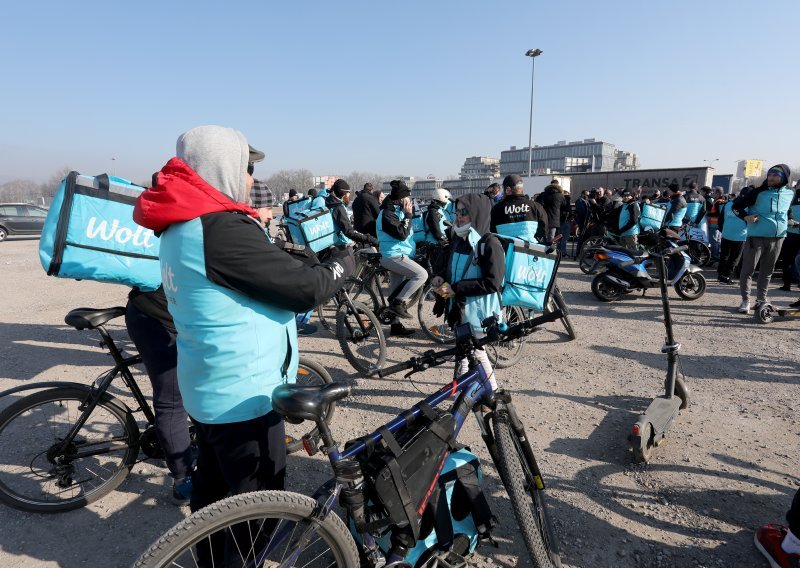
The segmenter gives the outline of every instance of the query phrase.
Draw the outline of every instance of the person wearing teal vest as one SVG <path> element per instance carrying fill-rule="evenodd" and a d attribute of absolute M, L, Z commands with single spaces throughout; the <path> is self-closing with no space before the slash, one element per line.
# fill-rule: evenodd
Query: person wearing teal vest
<path fill-rule="evenodd" d="M 412 296 L 427 282 L 428 274 L 426 269 L 413 260 L 416 249 L 410 222 L 413 210 L 410 190 L 402 180 L 394 180 L 390 182 L 391 192 L 381 205 L 381 210 L 376 221 L 376 228 L 381 257 L 381 265 L 390 271 L 389 308 L 398 318 L 409 319 L 413 318 L 408 309 Z M 391 325 L 391 335 L 396 336 L 410 335 L 414 331 L 405 328 L 396 318 Z"/>
<path fill-rule="evenodd" d="M 800 282 L 800 267 L 798 267 L 798 260 L 800 260 L 800 225 L 794 224 L 800 221 L 800 179 L 795 185 L 795 195 L 789 210 L 789 224 L 787 231 L 786 239 L 783 244 L 780 257 L 783 262 L 782 272 L 783 280 L 782 290 L 787 291 L 791 291 L 791 284 Z"/>
<path fill-rule="evenodd" d="M 132 217 L 137 223 L 160 234 L 161 243 L 159 255 L 165 296 L 177 333 L 177 369 L 179 389 L 186 409 L 194 424 L 199 457 L 192 481 L 191 510 L 195 511 L 229 495 L 255 491 L 284 489 L 286 447 L 283 420 L 272 408 L 272 392 L 278 385 L 295 381 L 298 367 L 298 344 L 294 313 L 306 311 L 332 297 L 355 267 L 352 254 L 345 250 L 325 263 L 310 265 L 289 255 L 267 239 L 255 210 L 247 204 L 253 181 L 246 168 L 253 155 L 242 132 L 219 126 L 201 126 L 183 133 L 177 141 L 176 155 L 157 173 L 155 185 L 138 196 Z M 227 565 L 223 537 L 221 547 L 213 546 L 216 566 Z M 199 565 L 212 565 L 212 558 L 198 558 Z"/>
<path fill-rule="evenodd" d="M 682 195 L 679 187 L 677 183 L 673 183 L 668 186 L 669 207 L 665 217 L 665 226 L 677 231 L 682 227 L 684 218 L 686 214 L 686 201 Z"/>
<path fill-rule="evenodd" d="M 433 197 L 426 211 L 422 213 L 425 226 L 425 242 L 437 244 L 447 242 L 447 230 L 450 225 L 447 221 L 443 212 L 443 208 L 450 202 L 450 192 L 442 187 L 434 191 Z"/>
<path fill-rule="evenodd" d="M 321 209 L 326 207 L 325 201 L 329 195 L 329 191 L 326 187 L 318 190 L 316 196 L 312 200 L 309 208 L 313 210 L 316 209 Z"/>
<path fill-rule="evenodd" d="M 739 265 L 744 244 L 747 238 L 747 223 L 735 215 L 733 211 L 733 202 L 729 201 L 718 208 L 717 225 L 721 233 L 720 254 L 718 269 L 718 279 L 720 283 L 733 284 L 732 278 Z M 752 188 L 748 185 L 740 192 L 740 197 L 746 195 Z"/>
<path fill-rule="evenodd" d="M 454 226 L 448 261 L 442 272 L 432 279 L 432 285 L 436 287 L 436 293 L 447 300 L 446 311 L 447 322 L 453 327 L 468 323 L 477 338 L 485 335 L 481 322 L 492 316 L 502 321 L 502 310 L 500 295 L 505 274 L 505 254 L 499 239 L 490 232 L 491 200 L 480 194 L 469 194 L 456 199 L 456 222 Z M 476 355 L 493 388 L 497 387 L 489 358 L 483 349 L 478 349 Z M 456 377 L 468 371 L 467 360 L 456 361 Z"/>
<path fill-rule="evenodd" d="M 739 309 L 739 313 L 748 313 L 750 309 L 750 289 L 755 268 L 759 265 L 759 275 L 757 285 L 756 312 L 766 302 L 770 280 L 788 229 L 789 211 L 795 193 L 788 187 L 791 172 L 787 164 L 778 164 L 768 170 L 766 179 L 761 186 L 734 201 L 733 210 L 737 216 L 747 222 L 747 240 L 744 248 L 740 282 L 740 291 L 742 299 Z"/>
<path fill-rule="evenodd" d="M 355 241 L 362 244 L 372 246 L 378 246 L 378 242 L 376 238 L 359 232 L 354 229 L 350 222 L 349 216 L 346 208 L 350 201 L 350 185 L 343 179 L 337 179 L 334 183 L 328 196 L 325 200 L 325 206 L 331 213 L 334 226 L 334 244 L 337 246 L 345 246 Z"/>
<path fill-rule="evenodd" d="M 621 194 L 622 203 L 617 209 L 618 214 L 615 226 L 612 232 L 618 236 L 621 245 L 633 250 L 638 247 L 638 236 L 640 232 L 639 219 L 641 211 L 638 203 L 634 198 L 633 194 L 630 190 L 624 189 Z"/>

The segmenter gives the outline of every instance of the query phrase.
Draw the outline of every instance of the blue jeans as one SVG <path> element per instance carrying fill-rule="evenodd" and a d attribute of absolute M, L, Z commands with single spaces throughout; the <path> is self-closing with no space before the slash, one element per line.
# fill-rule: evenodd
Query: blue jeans
<path fill-rule="evenodd" d="M 564 222 L 560 225 L 559 231 L 562 237 L 559 243 L 559 249 L 563 257 L 567 255 L 567 246 L 569 239 L 572 226 L 572 222 L 568 221 Z"/>

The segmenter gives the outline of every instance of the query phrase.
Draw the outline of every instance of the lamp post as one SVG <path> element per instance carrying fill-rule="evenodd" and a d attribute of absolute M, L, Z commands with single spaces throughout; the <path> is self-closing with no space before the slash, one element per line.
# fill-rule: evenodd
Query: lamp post
<path fill-rule="evenodd" d="M 525 56 L 531 57 L 532 63 L 531 88 L 530 115 L 529 136 L 529 140 L 528 144 L 529 148 L 529 153 L 528 176 L 531 176 L 532 162 L 532 124 L 534 97 L 534 82 L 535 62 L 535 58 L 543 53 L 541 49 L 529 49 L 525 54 Z"/>
<path fill-rule="evenodd" d="M 703 161 L 708 163 L 708 167 L 713 168 L 715 162 L 721 160 L 718 158 L 714 159 L 708 160 L 710 159 L 703 160 Z"/>

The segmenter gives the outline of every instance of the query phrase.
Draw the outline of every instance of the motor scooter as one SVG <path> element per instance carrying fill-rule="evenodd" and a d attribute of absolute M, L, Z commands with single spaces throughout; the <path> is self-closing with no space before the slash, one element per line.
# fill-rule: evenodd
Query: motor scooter
<path fill-rule="evenodd" d="M 640 290 L 644 293 L 648 289 L 660 287 L 660 280 L 657 264 L 649 253 L 645 251 L 628 249 L 622 246 L 606 245 L 595 252 L 596 263 L 602 270 L 592 281 L 591 291 L 599 300 L 607 302 L 618 300 L 625 294 Z M 703 296 L 706 288 L 706 281 L 701 269 L 691 263 L 691 258 L 686 254 L 687 246 L 677 246 L 678 234 L 668 229 L 662 229 L 657 236 L 657 250 L 664 258 L 666 265 L 666 281 L 668 286 L 673 286 L 680 297 L 687 300 L 695 300 Z"/>

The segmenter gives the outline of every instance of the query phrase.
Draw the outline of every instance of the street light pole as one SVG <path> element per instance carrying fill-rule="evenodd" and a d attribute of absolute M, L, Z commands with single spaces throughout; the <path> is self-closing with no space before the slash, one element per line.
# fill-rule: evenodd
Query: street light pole
<path fill-rule="evenodd" d="M 541 49 L 529 49 L 525 54 L 525 56 L 531 57 L 532 63 L 531 88 L 530 113 L 529 134 L 529 142 L 528 140 L 529 152 L 528 176 L 531 176 L 532 164 L 532 130 L 533 116 L 534 94 L 534 84 L 535 62 L 535 58 L 543 53 Z"/>
<path fill-rule="evenodd" d="M 712 160 L 708 159 L 704 160 L 704 162 L 708 162 L 708 167 L 713 168 L 715 162 L 720 160 L 721 159 L 717 158 Z"/>

